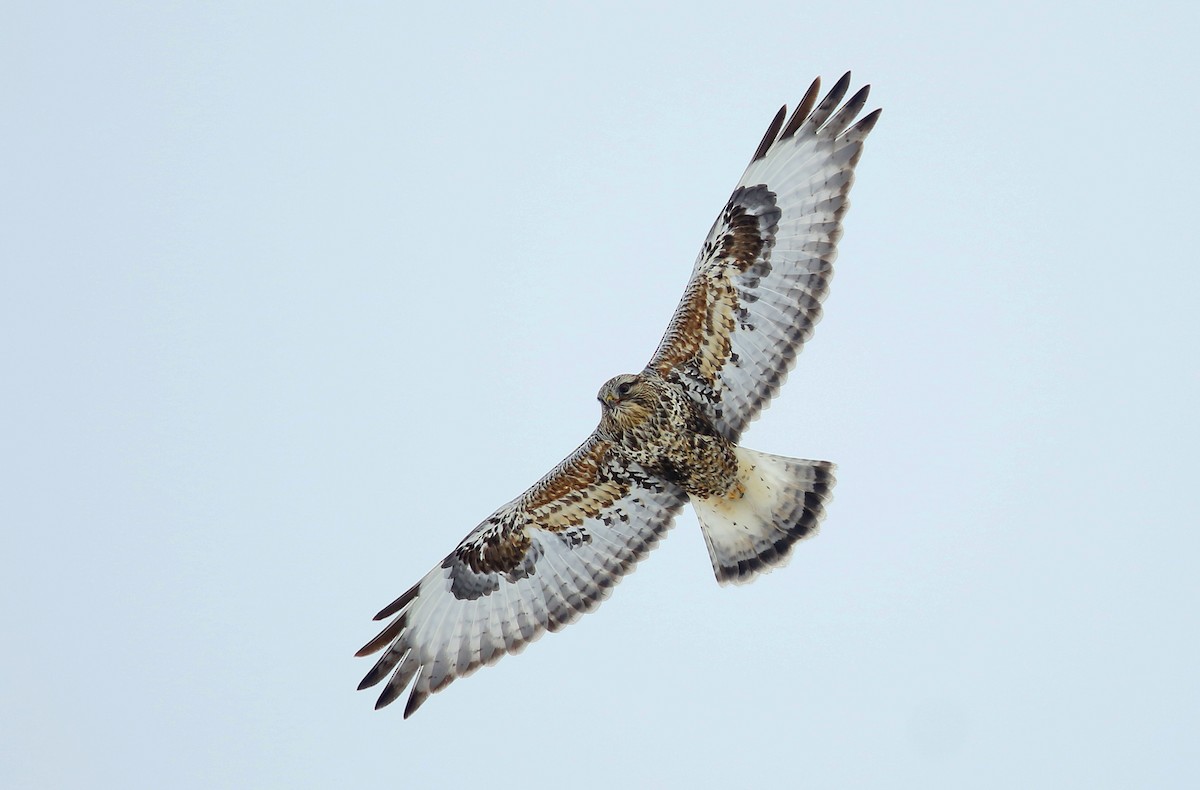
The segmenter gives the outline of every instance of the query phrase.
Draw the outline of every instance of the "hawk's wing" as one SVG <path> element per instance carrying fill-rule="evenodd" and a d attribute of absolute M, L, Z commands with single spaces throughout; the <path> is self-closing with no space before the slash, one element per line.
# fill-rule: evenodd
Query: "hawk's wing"
<path fill-rule="evenodd" d="M 869 86 L 862 88 L 838 110 L 850 82 L 848 72 L 818 105 L 819 78 L 785 125 L 786 106 L 778 112 L 746 171 L 706 238 L 681 302 L 648 368 L 682 385 L 724 436 L 733 442 L 776 393 L 821 314 L 821 302 L 827 293 L 855 169 L 866 137 L 878 119 L 879 109 L 850 126 L 866 102 Z"/>
<path fill-rule="evenodd" d="M 370 688 L 391 675 L 375 707 L 393 702 L 415 678 L 405 712 L 406 719 L 429 697 L 456 679 L 520 650 L 547 630 L 555 631 L 596 607 L 664 535 L 687 496 L 676 485 L 655 479 L 615 455 L 605 441 L 594 436 L 519 498 L 498 510 L 470 533 L 442 563 L 374 618 L 393 618 L 386 628 L 356 654 L 362 656 L 387 648 L 358 688 Z"/>

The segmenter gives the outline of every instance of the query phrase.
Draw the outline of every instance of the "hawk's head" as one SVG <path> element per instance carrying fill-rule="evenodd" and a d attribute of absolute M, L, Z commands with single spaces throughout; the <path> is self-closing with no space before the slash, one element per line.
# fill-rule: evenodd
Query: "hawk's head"
<path fill-rule="evenodd" d="M 597 396 L 602 406 L 602 424 L 607 423 L 613 427 L 627 430 L 640 424 L 653 413 L 659 398 L 657 392 L 641 374 L 622 374 L 611 379 L 602 386 Z"/>

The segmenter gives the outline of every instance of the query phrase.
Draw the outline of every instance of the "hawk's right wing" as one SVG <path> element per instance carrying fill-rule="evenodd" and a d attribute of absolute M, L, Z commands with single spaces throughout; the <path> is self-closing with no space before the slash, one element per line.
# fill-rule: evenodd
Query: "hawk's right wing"
<path fill-rule="evenodd" d="M 392 703 L 415 678 L 405 711 L 406 719 L 429 697 L 453 681 L 520 649 L 546 631 L 555 631 L 599 605 L 623 576 L 659 542 L 687 497 L 679 487 L 652 477 L 613 453 L 608 443 L 594 436 L 518 499 L 499 509 L 469 534 L 443 562 L 374 618 L 393 618 L 384 630 L 356 654 L 362 656 L 387 648 L 358 688 L 369 688 L 388 678 L 376 707 Z"/>

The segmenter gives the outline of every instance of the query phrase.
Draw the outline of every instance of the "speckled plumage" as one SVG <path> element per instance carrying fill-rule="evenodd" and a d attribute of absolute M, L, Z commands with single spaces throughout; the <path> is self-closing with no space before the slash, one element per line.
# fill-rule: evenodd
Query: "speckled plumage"
<path fill-rule="evenodd" d="M 654 371 L 649 369 L 639 374 L 618 376 L 606 383 L 598 395 L 603 411 L 596 435 L 609 443 L 618 455 L 663 479 L 679 485 L 690 496 L 703 498 L 727 493 L 737 485 L 733 443 L 718 434 L 711 424 L 681 387 L 667 382 Z"/>
<path fill-rule="evenodd" d="M 685 502 L 694 504 L 718 582 L 742 583 L 786 561 L 795 542 L 815 533 L 834 482 L 832 464 L 763 454 L 737 445 L 743 430 L 778 390 L 821 314 L 861 145 L 879 117 L 878 109 L 851 125 L 866 103 L 867 87 L 842 104 L 850 81 L 847 73 L 818 105 L 819 81 L 815 81 L 791 118 L 780 109 L 704 243 L 683 297 L 656 352 L 643 372 L 611 378 L 600 390 L 601 420 L 593 434 L 570 456 L 526 492 L 485 519 L 438 566 L 375 617 L 392 620 L 357 655 L 384 651 L 358 688 L 386 682 L 376 707 L 388 705 L 412 684 L 404 716 L 411 715 L 430 694 L 590 611 L 609 595 L 613 586 L 660 540 Z"/>

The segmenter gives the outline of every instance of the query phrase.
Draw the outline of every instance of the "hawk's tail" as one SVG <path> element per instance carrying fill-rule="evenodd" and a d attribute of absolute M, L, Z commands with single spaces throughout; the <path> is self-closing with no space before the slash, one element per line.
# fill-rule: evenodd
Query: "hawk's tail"
<path fill-rule="evenodd" d="M 815 535 L 835 482 L 834 463 L 787 458 L 736 447 L 739 485 L 732 494 L 701 499 L 692 498 L 708 548 L 718 583 L 748 583 L 760 574 L 787 563 L 794 542 Z"/>

